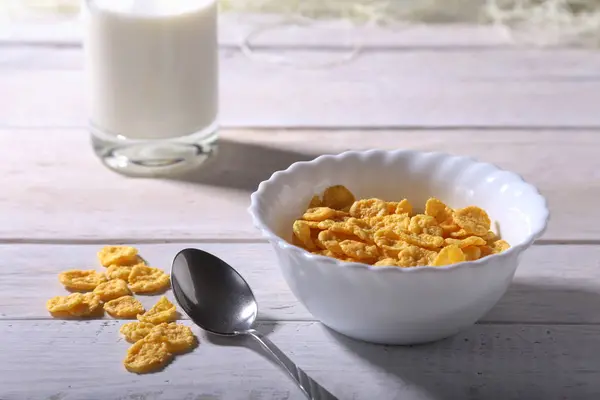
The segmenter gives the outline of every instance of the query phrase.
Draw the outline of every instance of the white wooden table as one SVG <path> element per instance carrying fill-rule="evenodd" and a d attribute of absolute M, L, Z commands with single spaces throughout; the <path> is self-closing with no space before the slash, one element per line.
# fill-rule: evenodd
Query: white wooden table
<path fill-rule="evenodd" d="M 120 322 L 108 318 L 83 322 L 52 320 L 45 309 L 45 299 L 64 292 L 55 276 L 61 270 L 95 265 L 95 251 L 106 243 L 132 243 L 155 265 L 167 269 L 176 251 L 192 245 L 215 253 L 237 267 L 255 289 L 261 308 L 259 327 L 297 363 L 341 399 L 600 399 L 600 52 L 569 49 L 536 50 L 511 46 L 502 35 L 488 28 L 452 27 L 419 27 L 397 31 L 372 28 L 349 31 L 344 38 L 321 31 L 288 30 L 264 34 L 257 39 L 261 52 L 322 60 L 348 50 L 348 41 L 359 37 L 365 45 L 357 60 L 331 69 L 303 70 L 251 61 L 235 46 L 245 24 L 222 24 L 222 136 L 220 156 L 213 167 L 187 180 L 132 180 L 110 172 L 93 156 L 86 133 L 81 48 L 67 37 L 5 39 L 0 45 L 0 318 L 0 399 L 303 399 L 300 393 L 282 372 L 253 347 L 200 335 L 201 345 L 158 374 L 139 376 L 126 372 L 120 363 L 129 344 L 118 338 Z M 429 345 L 410 347 L 376 346 L 349 340 L 323 327 L 297 302 L 282 279 L 271 248 L 253 228 L 246 210 L 251 192 L 274 171 L 320 154 L 375 147 L 438 150 L 477 157 L 517 172 L 539 187 L 549 201 L 553 218 L 546 234 L 524 257 L 510 290 L 493 310 L 476 325 L 455 337 Z M 142 302 L 150 306 L 157 298 L 145 297 Z"/>

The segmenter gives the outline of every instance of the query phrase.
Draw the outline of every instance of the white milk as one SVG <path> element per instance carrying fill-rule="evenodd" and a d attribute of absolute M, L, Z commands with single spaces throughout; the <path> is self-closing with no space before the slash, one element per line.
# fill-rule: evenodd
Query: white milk
<path fill-rule="evenodd" d="M 184 136 L 200 132 L 214 125 L 217 117 L 218 105 L 217 0 L 88 0 L 88 9 L 85 13 L 86 35 L 85 47 L 90 121 L 98 129 L 105 133 L 132 139 L 163 139 Z"/>

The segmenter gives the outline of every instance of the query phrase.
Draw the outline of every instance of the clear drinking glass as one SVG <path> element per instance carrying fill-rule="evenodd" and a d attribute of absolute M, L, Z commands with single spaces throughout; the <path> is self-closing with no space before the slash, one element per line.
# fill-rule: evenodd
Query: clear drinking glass
<path fill-rule="evenodd" d="M 85 35 L 84 42 L 89 124 L 94 151 L 109 168 L 127 175 L 148 176 L 160 176 L 189 170 L 202 164 L 216 151 L 218 106 L 217 0 L 86 0 L 83 11 Z"/>

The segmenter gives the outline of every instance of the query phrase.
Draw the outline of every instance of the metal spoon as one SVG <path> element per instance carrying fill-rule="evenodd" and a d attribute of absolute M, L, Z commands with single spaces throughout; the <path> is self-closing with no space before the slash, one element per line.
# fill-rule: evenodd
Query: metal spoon
<path fill-rule="evenodd" d="M 262 347 L 274 357 L 282 368 L 288 372 L 307 398 L 314 400 L 336 400 L 338 399 L 326 390 L 299 368 L 267 338 L 252 328 L 258 312 L 258 306 L 252 291 L 247 283 L 238 272 L 229 265 L 217 257 L 201 250 L 191 248 L 180 251 L 174 258 L 171 273 L 172 287 L 176 300 L 187 315 L 201 328 L 216 335 L 226 336 L 249 335 L 259 342 Z"/>

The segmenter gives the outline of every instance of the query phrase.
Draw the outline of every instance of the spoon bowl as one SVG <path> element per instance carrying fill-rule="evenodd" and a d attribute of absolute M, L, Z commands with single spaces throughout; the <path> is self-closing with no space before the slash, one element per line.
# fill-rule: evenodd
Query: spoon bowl
<path fill-rule="evenodd" d="M 258 306 L 251 288 L 238 272 L 218 257 L 204 251 L 196 249 L 187 249 L 178 253 L 174 259 L 171 272 L 173 293 L 184 311 L 200 328 L 214 334 L 228 336 L 237 335 L 249 331 L 256 320 Z"/>

